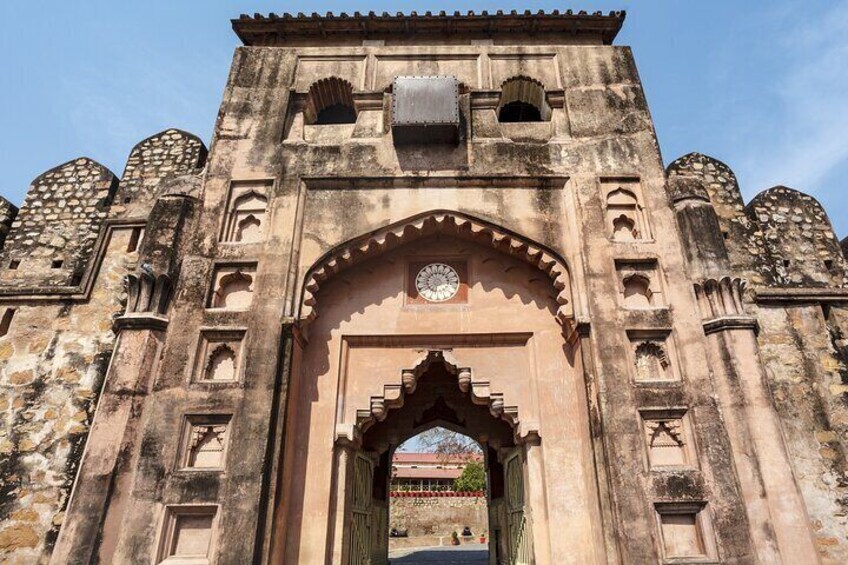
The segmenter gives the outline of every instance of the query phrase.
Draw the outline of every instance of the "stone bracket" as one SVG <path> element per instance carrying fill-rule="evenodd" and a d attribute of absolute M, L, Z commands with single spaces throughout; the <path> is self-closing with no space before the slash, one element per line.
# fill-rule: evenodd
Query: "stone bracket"
<path fill-rule="evenodd" d="M 758 322 L 755 318 L 746 316 L 726 316 L 705 321 L 703 324 L 705 335 L 709 335 L 716 332 L 740 329 L 751 330 L 758 334 L 759 326 Z"/>
<path fill-rule="evenodd" d="M 130 313 L 119 317 L 114 321 L 113 328 L 116 334 L 125 329 L 131 329 L 154 330 L 162 331 L 166 330 L 170 320 L 166 316 L 150 313 Z"/>

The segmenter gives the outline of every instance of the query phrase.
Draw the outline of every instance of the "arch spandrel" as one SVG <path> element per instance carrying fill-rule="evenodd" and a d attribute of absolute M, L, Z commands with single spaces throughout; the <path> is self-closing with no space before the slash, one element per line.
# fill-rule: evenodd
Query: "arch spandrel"
<path fill-rule="evenodd" d="M 355 265 L 427 236 L 442 234 L 468 240 L 497 250 L 522 261 L 536 269 L 548 279 L 555 290 L 558 307 L 556 318 L 560 324 L 571 326 L 574 316 L 571 276 L 565 260 L 552 250 L 510 230 L 460 212 L 439 210 L 420 214 L 379 229 L 336 246 L 317 260 L 307 272 L 303 280 L 297 313 L 302 321 L 309 324 L 318 314 L 318 296 L 320 288 L 337 275 Z"/>

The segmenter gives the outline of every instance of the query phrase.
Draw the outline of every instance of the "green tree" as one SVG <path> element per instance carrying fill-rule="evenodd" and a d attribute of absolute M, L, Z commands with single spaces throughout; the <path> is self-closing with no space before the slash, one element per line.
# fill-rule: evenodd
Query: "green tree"
<path fill-rule="evenodd" d="M 454 480 L 454 490 L 461 492 L 469 492 L 484 491 L 486 488 L 486 472 L 483 463 L 479 461 L 470 461 L 465 466 L 462 473 L 458 478 Z"/>

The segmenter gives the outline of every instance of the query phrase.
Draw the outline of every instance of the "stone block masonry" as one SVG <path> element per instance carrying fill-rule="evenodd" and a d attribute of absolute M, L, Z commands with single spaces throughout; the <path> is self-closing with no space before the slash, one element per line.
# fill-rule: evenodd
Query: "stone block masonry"
<path fill-rule="evenodd" d="M 127 297 L 124 278 L 137 270 L 145 225 L 160 194 L 191 191 L 208 151 L 199 139 L 173 128 L 149 138 L 134 148 L 125 172 L 127 188 L 109 170 L 88 158 L 79 158 L 45 172 L 34 180 L 20 210 L 4 199 L 0 199 L 0 240 L 7 239 L 0 258 L 0 563 L 47 563 L 61 526 L 115 344 L 114 319 L 125 309 Z M 132 208 L 117 201 L 118 190 L 132 196 Z M 86 272 L 92 272 L 91 285 L 84 289 L 78 285 Z"/>
<path fill-rule="evenodd" d="M 73 285 L 78 284 L 90 258 L 94 246 L 106 218 L 117 187 L 117 179 L 108 169 L 90 159 L 83 157 L 64 164 L 41 175 L 33 181 L 23 205 L 13 223 L 0 259 L 3 269 L 0 273 L 0 287 L 44 287 Z"/>
<path fill-rule="evenodd" d="M 665 168 L 631 49 L 613 44 L 624 13 L 528 13 L 245 16 L 232 22 L 243 43 L 235 52 L 209 153 L 197 137 L 174 128 L 152 135 L 132 148 L 120 179 L 90 158 L 74 159 L 35 178 L 20 210 L 0 199 L 0 204 L 0 459 L 0 562 L 21 563 L 345 563 L 387 563 L 390 526 L 422 535 L 489 529 L 491 555 L 541 565 L 621 563 L 847 563 L 848 559 L 848 290 L 844 250 L 818 202 L 785 186 L 768 189 L 746 205 L 733 170 L 712 157 L 692 152 Z M 390 497 L 391 454 L 399 442 L 433 425 L 446 425 L 479 441 L 485 454 L 488 498 Z M 395 76 L 456 76 L 459 136 L 447 144 L 396 144 L 391 125 Z M 450 274 L 452 296 L 422 292 L 415 274 L 430 264 Z"/>

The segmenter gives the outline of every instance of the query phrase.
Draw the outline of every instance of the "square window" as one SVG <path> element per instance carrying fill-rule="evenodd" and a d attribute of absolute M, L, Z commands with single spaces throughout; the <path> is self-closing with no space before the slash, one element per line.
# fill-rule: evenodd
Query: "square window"
<path fill-rule="evenodd" d="M 171 506 L 166 509 L 163 534 L 160 541 L 160 547 L 157 562 L 172 565 L 188 564 L 201 565 L 210 563 L 213 551 L 215 520 L 217 508 L 213 506 Z"/>

